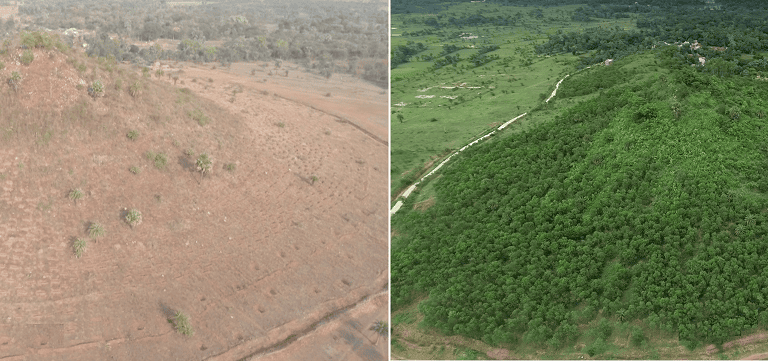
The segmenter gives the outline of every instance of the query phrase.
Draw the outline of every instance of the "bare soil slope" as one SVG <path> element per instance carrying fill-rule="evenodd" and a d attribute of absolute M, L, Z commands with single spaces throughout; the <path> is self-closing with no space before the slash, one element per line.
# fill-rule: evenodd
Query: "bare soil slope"
<path fill-rule="evenodd" d="M 387 304 L 380 297 L 387 284 L 387 147 L 365 123 L 386 115 L 386 95 L 379 102 L 384 112 L 340 109 L 348 121 L 259 89 L 242 77 L 237 81 L 243 90 L 233 103 L 220 94 L 232 75 L 205 70 L 205 77 L 213 80 L 208 89 L 182 74 L 183 86 L 165 78 L 146 79 L 136 70 L 111 71 L 80 54 L 40 53 L 29 67 L 14 64 L 14 54 L 3 56 L 0 114 L 0 310 L 0 359 L 12 360 L 230 360 L 282 352 L 304 353 L 301 341 L 323 329 L 322 322 L 339 325 L 345 317 L 333 317 L 341 308 L 353 311 L 372 303 L 378 311 L 358 312 L 364 330 L 376 319 L 386 319 Z M 187 314 L 196 333 L 190 337 L 179 334 L 168 320 L 178 310 Z M 99 78 L 105 85 L 105 97 L 93 99 L 76 86 L 81 78 L 88 84 Z M 214 160 L 212 173 L 202 178 L 193 163 L 200 152 L 208 152 Z M 349 360 L 386 358 L 386 344 L 372 339 L 369 343 L 377 353 L 344 356 Z M 24 80 L 16 94 L 4 82 L 17 66 Z M 132 229 L 124 220 L 127 209 L 140 209 L 144 221 Z M 75 258 L 72 245 L 76 237 L 89 240 L 82 258 Z M 86 231 L 93 221 L 103 224 L 105 236 L 93 238 Z M 160 170 L 146 152 L 166 154 L 168 163 Z M 89 65 L 85 72 L 76 71 L 66 58 L 75 57 Z M 76 202 L 67 198 L 70 190 L 80 187 L 85 196 Z M 142 90 L 134 98 L 126 90 L 134 83 Z M 134 129 L 141 133 L 135 141 L 126 137 L 127 131 Z M 340 85 L 339 94 L 355 98 Z"/>

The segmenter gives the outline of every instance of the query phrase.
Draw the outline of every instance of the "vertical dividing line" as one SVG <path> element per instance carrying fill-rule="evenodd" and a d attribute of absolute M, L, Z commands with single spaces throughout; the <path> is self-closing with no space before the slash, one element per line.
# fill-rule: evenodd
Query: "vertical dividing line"
<path fill-rule="evenodd" d="M 391 339 L 393 336 L 390 331 L 392 330 L 391 285 L 391 256 L 392 252 L 391 231 L 391 219 L 392 215 L 389 211 L 390 207 L 391 183 L 391 152 L 392 148 L 391 121 L 392 114 L 391 109 L 392 104 L 391 95 L 391 55 L 392 39 L 391 35 L 392 25 L 392 11 L 391 0 L 389 0 L 387 10 L 388 21 L 387 23 L 388 39 L 388 57 L 387 68 L 388 80 L 387 89 L 388 105 L 387 109 L 388 117 L 388 153 L 387 157 L 388 161 L 387 165 L 388 191 L 386 195 L 387 212 L 388 216 L 387 231 L 388 248 L 387 259 L 387 281 L 388 295 L 387 310 L 388 320 L 387 326 L 388 328 L 387 333 L 389 337 L 386 338 L 387 346 L 387 359 L 391 359 Z"/>

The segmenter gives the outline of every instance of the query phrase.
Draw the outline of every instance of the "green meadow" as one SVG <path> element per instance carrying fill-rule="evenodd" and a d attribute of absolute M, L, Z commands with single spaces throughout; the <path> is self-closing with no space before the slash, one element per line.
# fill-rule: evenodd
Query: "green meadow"
<path fill-rule="evenodd" d="M 535 55 L 534 45 L 546 42 L 549 35 L 562 31 L 582 31 L 588 27 L 635 29 L 635 18 L 606 19 L 588 23 L 570 21 L 570 13 L 579 6 L 572 5 L 542 9 L 542 16 L 531 14 L 532 8 L 507 6 L 483 3 L 465 3 L 451 6 L 441 14 L 441 23 L 446 17 L 465 18 L 480 12 L 486 17 L 515 18 L 514 26 L 498 26 L 489 24 L 433 27 L 424 23 L 429 19 L 438 17 L 434 14 L 392 14 L 392 48 L 421 43 L 425 49 L 411 56 L 409 62 L 400 64 L 392 70 L 392 123 L 391 127 L 392 157 L 392 196 L 396 195 L 441 159 L 485 132 L 535 107 L 554 90 L 554 86 L 564 75 L 574 71 L 580 55 L 566 54 L 551 56 Z M 459 60 L 435 69 L 436 60 L 446 58 L 442 53 L 446 46 L 460 48 L 448 55 Z M 481 47 L 498 46 L 498 49 L 485 53 L 485 57 L 495 59 L 485 63 L 472 61 L 470 57 L 479 55 Z M 478 38 L 461 39 L 474 36 Z"/>

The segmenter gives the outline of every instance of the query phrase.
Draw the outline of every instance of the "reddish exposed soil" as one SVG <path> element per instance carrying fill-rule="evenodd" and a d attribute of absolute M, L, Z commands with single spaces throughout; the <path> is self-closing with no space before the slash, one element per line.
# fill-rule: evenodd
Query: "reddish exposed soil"
<path fill-rule="evenodd" d="M 764 341 L 768 338 L 768 334 L 764 333 L 757 333 L 742 338 L 737 340 L 731 341 L 723 344 L 723 350 L 727 350 L 733 347 L 738 346 L 744 346 L 752 343 Z M 705 348 L 708 355 L 718 351 L 717 347 L 714 345 L 710 345 Z"/>
<path fill-rule="evenodd" d="M 0 6 L 0 18 L 5 19 L 7 19 L 12 16 L 16 17 L 18 14 L 18 6 Z"/>
<path fill-rule="evenodd" d="M 768 360 L 768 353 L 760 353 L 762 354 L 757 354 L 748 356 L 744 358 L 741 359 L 744 360 Z"/>
<path fill-rule="evenodd" d="M 262 98 L 271 95 L 286 98 L 298 103 L 321 110 L 351 123 L 361 131 L 383 144 L 388 144 L 388 97 L 385 89 L 380 88 L 347 74 L 335 74 L 329 79 L 301 71 L 299 66 L 286 62 L 276 69 L 273 63 L 233 63 L 229 68 L 222 68 L 214 64 L 199 65 L 183 62 L 158 62 L 153 69 L 158 69 L 166 65 L 172 73 L 180 69 L 182 73 L 180 79 L 185 81 L 184 86 L 197 91 L 204 91 L 221 104 L 240 111 L 247 110 L 247 104 L 239 101 L 243 93 L 236 94 L 234 103 L 230 103 L 233 92 L 239 86 L 248 91 L 258 94 Z M 217 76 L 213 82 L 209 82 L 211 70 L 215 66 Z M 289 76 L 284 76 L 286 69 Z M 173 82 L 166 77 L 166 81 Z"/>
<path fill-rule="evenodd" d="M 380 89 L 349 79 L 316 84 L 317 78 L 296 73 L 297 80 L 259 82 L 238 72 L 238 64 L 229 71 L 189 66 L 181 76 L 184 85 L 154 78 L 137 99 L 114 89 L 112 75 L 101 72 L 91 77 L 106 79 L 106 97 L 93 100 L 67 80 L 50 90 L 49 71 L 57 67 L 56 57 L 39 56 L 26 71 L 22 91 L 52 91 L 54 95 L 14 94 L 3 83 L 4 117 L 31 104 L 48 117 L 40 122 L 54 131 L 47 141 L 31 126 L 8 130 L 11 120 L 0 117 L 0 247 L 0 360 L 190 360 L 287 359 L 386 360 L 386 342 L 375 338 L 369 328 L 375 320 L 386 320 L 387 248 L 387 94 Z M 106 236 L 90 240 L 83 256 L 77 259 L 71 250 L 74 237 L 87 237 L 86 229 L 90 221 L 102 222 Z M 202 179 L 184 150 L 209 151 L 214 159 L 213 173 Z M 178 334 L 166 319 L 179 309 L 188 314 L 195 333 L 191 338 Z M 166 170 L 157 170 L 143 155 L 149 150 L 166 152 L 170 157 Z M 177 109 L 200 108 L 211 117 L 211 123 L 202 127 Z M 123 220 L 125 209 L 135 207 L 143 212 L 143 223 L 132 229 Z M 188 87 L 201 98 L 179 105 L 181 87 Z M 76 204 L 67 198 L 69 190 L 80 186 L 86 195 Z M 133 127 L 142 133 L 137 141 L 129 141 L 124 134 Z M 74 102 L 62 100 L 60 113 L 55 100 L 65 94 L 76 95 Z M 231 103 L 231 89 L 237 84 L 242 90 Z M 135 164 L 143 169 L 137 176 L 127 171 Z M 5 57 L 4 80 L 13 66 Z M 224 163 L 236 163 L 233 173 L 223 169 Z"/>

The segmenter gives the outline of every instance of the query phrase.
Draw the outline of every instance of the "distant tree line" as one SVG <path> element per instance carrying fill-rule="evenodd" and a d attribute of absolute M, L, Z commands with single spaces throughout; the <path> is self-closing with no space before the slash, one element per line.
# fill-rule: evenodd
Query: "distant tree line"
<path fill-rule="evenodd" d="M 593 52 L 582 57 L 580 61 L 580 68 L 612 58 L 617 59 L 640 50 L 662 45 L 664 43 L 679 44 L 689 42 L 679 50 L 689 53 L 690 64 L 698 63 L 698 57 L 693 55 L 704 56 L 708 61 L 720 58 L 734 65 L 732 72 L 741 73 L 750 68 L 754 71 L 762 69 L 762 63 L 758 62 L 750 64 L 750 60 L 742 59 L 741 54 L 753 54 L 768 50 L 768 25 L 765 21 L 768 11 L 756 10 L 747 13 L 743 9 L 715 11 L 698 11 L 698 8 L 678 6 L 674 8 L 657 8 L 639 16 L 637 23 L 639 30 L 627 30 L 617 27 L 611 29 L 599 27 L 588 28 L 582 32 L 561 32 L 551 35 L 546 43 L 537 45 L 535 49 L 539 54 L 576 53 Z M 701 49 L 692 49 L 690 45 L 696 42 L 701 45 Z M 621 7 L 604 7 L 608 9 L 621 9 Z M 701 71 L 709 71 L 706 65 Z"/>
<path fill-rule="evenodd" d="M 486 3 L 491 3 L 516 6 L 550 7 L 568 5 L 585 5 L 590 8 L 596 9 L 629 7 L 633 7 L 637 11 L 648 11 L 640 8 L 691 8 L 701 9 L 708 5 L 699 0 L 680 0 L 676 1 L 660 0 L 645 0 L 637 4 L 624 5 L 627 3 L 616 4 L 615 0 L 486 0 Z M 454 3 L 468 3 L 472 0 L 391 0 L 392 14 L 429 13 L 438 13 Z M 750 0 L 721 0 L 716 3 L 722 9 L 737 9 L 741 11 L 750 11 L 756 8 L 765 8 L 767 4 Z"/>
<path fill-rule="evenodd" d="M 412 56 L 427 49 L 426 45 L 420 42 L 417 43 L 412 41 L 408 41 L 407 45 L 400 45 L 393 47 L 391 55 L 391 68 L 393 69 L 397 67 L 398 65 L 409 62 Z"/>
<path fill-rule="evenodd" d="M 31 16 L 35 25 L 50 29 L 63 29 L 72 28 L 93 30 L 97 35 L 86 38 L 89 54 L 111 54 L 117 59 L 146 64 L 161 59 L 196 61 L 204 62 L 211 61 L 229 62 L 279 59 L 299 62 L 309 68 L 323 68 L 327 71 L 360 72 L 364 78 L 377 81 L 387 81 L 388 15 L 381 8 L 384 4 L 346 2 L 341 4 L 292 1 L 269 4 L 246 2 L 229 2 L 187 7 L 170 7 L 165 3 L 153 1 L 129 1 L 103 2 L 90 0 L 81 2 L 69 1 L 36 2 L 20 5 L 19 13 Z M 180 40 L 178 47 L 173 51 L 147 47 L 130 47 L 130 41 L 154 41 L 160 39 Z M 208 41 L 222 41 L 217 46 L 209 45 Z M 338 66 L 340 61 L 354 65 Z M 358 64 L 371 64 L 362 68 L 358 69 Z M 266 27 L 276 25 L 276 30 Z"/>

